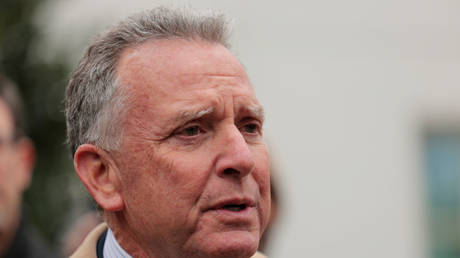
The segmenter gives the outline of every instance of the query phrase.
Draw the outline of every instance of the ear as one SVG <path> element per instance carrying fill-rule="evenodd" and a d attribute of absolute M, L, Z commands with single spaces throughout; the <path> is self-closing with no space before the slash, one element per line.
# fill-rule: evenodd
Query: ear
<path fill-rule="evenodd" d="M 74 156 L 74 166 L 79 177 L 91 195 L 102 208 L 107 211 L 118 211 L 124 209 L 124 204 L 120 189 L 120 182 L 118 173 L 118 169 L 110 154 L 94 145 L 88 144 L 84 144 L 79 146 Z"/>
<path fill-rule="evenodd" d="M 21 186 L 24 191 L 30 184 L 35 163 L 36 157 L 36 153 L 35 148 L 32 142 L 29 138 L 24 137 L 19 140 L 15 145 L 16 150 L 18 154 L 19 160 L 18 165 L 20 169 L 21 182 Z"/>

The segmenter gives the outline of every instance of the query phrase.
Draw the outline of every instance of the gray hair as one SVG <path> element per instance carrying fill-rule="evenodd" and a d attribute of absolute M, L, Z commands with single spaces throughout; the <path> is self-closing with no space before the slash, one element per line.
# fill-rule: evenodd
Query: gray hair
<path fill-rule="evenodd" d="M 66 117 L 68 142 L 73 156 L 79 145 L 89 143 L 108 150 L 115 150 L 119 148 L 122 136 L 121 124 L 129 97 L 126 92 L 122 92 L 115 70 L 121 52 L 125 49 L 142 43 L 148 40 L 171 39 L 203 40 L 208 42 L 217 43 L 229 48 L 227 40 L 229 33 L 228 22 L 221 13 L 207 12 L 197 12 L 186 9 L 178 9 L 159 7 L 154 9 L 137 14 L 126 19 L 105 33 L 96 38 L 86 51 L 72 75 L 66 90 Z"/>

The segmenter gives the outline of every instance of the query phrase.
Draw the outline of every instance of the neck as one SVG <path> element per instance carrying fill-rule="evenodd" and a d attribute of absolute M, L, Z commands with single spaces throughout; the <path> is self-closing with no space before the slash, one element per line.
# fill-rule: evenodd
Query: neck
<path fill-rule="evenodd" d="M 115 213 L 111 212 L 104 212 L 104 219 L 107 223 L 109 227 L 112 231 L 115 238 L 117 242 L 127 253 L 133 257 L 155 257 L 157 256 L 152 256 L 148 254 L 144 248 L 142 248 L 142 242 L 137 239 L 139 239 L 130 228 L 126 222 L 122 213 L 120 212 Z"/>

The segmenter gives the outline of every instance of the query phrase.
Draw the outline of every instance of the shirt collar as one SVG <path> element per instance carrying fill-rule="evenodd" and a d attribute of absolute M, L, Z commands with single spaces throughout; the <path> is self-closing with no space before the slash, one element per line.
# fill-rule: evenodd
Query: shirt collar
<path fill-rule="evenodd" d="M 114 235 L 110 228 L 109 228 L 107 232 L 103 250 L 103 254 L 104 258 L 132 258 L 118 243 L 114 236 Z"/>

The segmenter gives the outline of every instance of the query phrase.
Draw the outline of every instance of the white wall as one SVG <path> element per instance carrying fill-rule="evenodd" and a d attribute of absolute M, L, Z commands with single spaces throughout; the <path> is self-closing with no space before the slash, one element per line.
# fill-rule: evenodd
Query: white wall
<path fill-rule="evenodd" d="M 277 176 L 281 185 L 284 210 L 269 253 L 273 257 L 424 258 L 427 250 L 424 210 L 423 174 L 420 162 L 420 129 L 425 121 L 441 117 L 441 121 L 460 120 L 460 2 L 453 0 L 406 0 L 368 1 L 364 0 L 286 1 L 202 1 L 174 1 L 195 7 L 220 9 L 236 20 L 233 42 L 234 50 L 246 66 L 261 101 L 265 105 L 267 115 L 266 134 L 273 149 L 273 155 L 281 171 Z M 111 1 L 69 0 L 65 1 L 51 1 L 37 18 L 44 29 L 46 38 L 43 45 L 52 51 L 42 51 L 49 58 L 71 51 L 71 63 L 78 59 L 92 32 L 128 14 L 156 5 L 160 1 Z"/>

